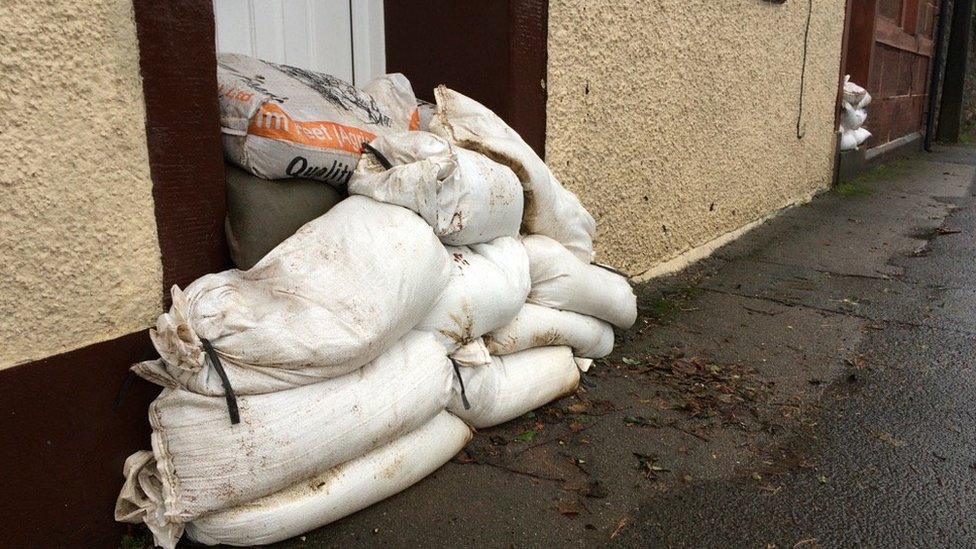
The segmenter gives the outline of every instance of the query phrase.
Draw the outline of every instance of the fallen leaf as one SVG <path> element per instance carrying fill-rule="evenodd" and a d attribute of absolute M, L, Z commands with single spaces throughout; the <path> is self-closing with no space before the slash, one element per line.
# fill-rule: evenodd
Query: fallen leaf
<path fill-rule="evenodd" d="M 572 421 L 574 422 L 570 422 L 569 427 L 571 431 L 575 433 L 580 431 L 584 429 L 585 425 L 584 424 L 577 421 Z"/>
<path fill-rule="evenodd" d="M 590 403 L 586 402 L 578 402 L 580 403 L 575 403 L 567 407 L 567 411 L 571 413 L 578 414 L 583 413 L 591 409 Z"/>
<path fill-rule="evenodd" d="M 583 510 L 579 504 L 574 502 L 563 502 L 558 505 L 556 510 L 561 514 L 565 516 L 576 516 L 581 514 Z"/>
<path fill-rule="evenodd" d="M 610 539 L 613 539 L 617 537 L 622 529 L 632 520 L 629 516 L 625 516 L 621 518 L 616 527 L 610 536 Z"/>
<path fill-rule="evenodd" d="M 904 447 L 907 443 L 906 441 L 896 438 L 892 434 L 885 432 L 881 432 L 876 435 L 878 439 L 895 447 Z"/>
<path fill-rule="evenodd" d="M 645 426 L 656 427 L 660 427 L 660 422 L 656 418 L 652 419 L 646 418 L 642 416 L 626 416 L 623 420 L 626 424 L 631 425 Z"/>
<path fill-rule="evenodd" d="M 642 364 L 642 361 L 633 358 L 627 357 L 626 356 L 621 358 L 621 360 L 624 364 L 631 365 L 638 365 Z"/>
<path fill-rule="evenodd" d="M 532 442 L 537 434 L 535 430 L 529 430 L 520 434 L 513 438 L 514 441 L 521 442 Z"/>

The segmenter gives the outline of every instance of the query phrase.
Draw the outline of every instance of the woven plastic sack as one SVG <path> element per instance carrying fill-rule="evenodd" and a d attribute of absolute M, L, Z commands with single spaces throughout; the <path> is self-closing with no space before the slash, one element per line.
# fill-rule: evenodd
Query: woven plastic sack
<path fill-rule="evenodd" d="M 580 379 L 578 366 L 569 347 L 539 347 L 500 357 L 492 357 L 492 364 L 480 367 L 459 369 L 470 409 L 464 409 L 458 386 L 448 409 L 453 413 L 475 428 L 485 428 L 503 423 L 561 397 L 573 393 L 577 387 Z"/>
<path fill-rule="evenodd" d="M 376 138 L 370 144 L 383 158 L 370 154 L 363 155 L 348 186 L 350 193 L 368 196 L 377 200 L 409 208 L 423 217 L 442 241 L 449 245 L 465 245 L 487 242 L 499 237 L 518 235 L 523 212 L 523 195 L 521 183 L 510 169 L 478 153 L 455 147 L 436 135 L 425 132 L 405 132 Z M 384 160 L 393 166 L 388 169 L 382 164 Z"/>
<path fill-rule="evenodd" d="M 270 394 L 239 397 L 240 424 L 232 425 L 224 398 L 166 389 L 151 405 L 149 411 L 156 471 L 152 479 L 139 480 L 140 493 L 133 497 L 131 485 L 123 488 L 116 509 L 117 520 L 146 523 L 161 545 L 172 546 L 181 524 L 208 513 L 248 502 L 280 490 L 357 457 L 423 425 L 445 408 L 453 393 L 454 371 L 441 345 L 428 333 L 412 332 L 383 355 L 356 372 L 315 384 Z"/>
<path fill-rule="evenodd" d="M 525 300 L 530 288 L 529 263 L 524 247 L 516 238 L 502 237 L 489 243 L 473 245 L 469 247 L 448 247 L 447 251 L 452 260 L 453 270 L 450 281 L 431 311 L 416 327 L 436 334 L 440 342 L 451 352 L 471 343 L 484 334 L 506 324 L 517 314 Z"/>
<path fill-rule="evenodd" d="M 589 263 L 594 257 L 592 239 L 596 225 L 592 216 L 588 213 L 574 194 L 563 187 L 543 161 L 524 140 L 497 115 L 476 101 L 440 85 L 434 92 L 438 108 L 429 130 L 462 147 L 481 153 L 513 170 L 522 183 L 524 194 L 524 210 L 521 231 L 526 234 L 543 234 L 560 242 L 582 261 Z"/>
<path fill-rule="evenodd" d="M 414 327 L 430 311 L 451 278 L 452 264 L 446 251 L 423 220 L 406 209 L 356 195 L 341 202 L 329 212 L 306 225 L 274 249 L 249 271 L 232 270 L 202 277 L 182 291 L 174 287 L 171 311 L 160 316 L 150 335 L 162 360 L 138 364 L 133 369 L 140 375 L 165 387 L 181 387 L 205 395 L 224 395 L 222 384 L 203 348 L 202 338 L 208 340 L 222 363 L 236 394 L 260 394 L 312 383 L 350 372 L 375 358 Z"/>
<path fill-rule="evenodd" d="M 264 545 L 284 540 L 333 522 L 402 491 L 433 472 L 456 455 L 471 438 L 471 429 L 462 421 L 445 410 L 423 426 L 362 456 L 295 484 L 281 491 L 247 503 L 201 517 L 187 525 L 188 538 L 209 545 L 221 544 L 239 546 Z"/>
<path fill-rule="evenodd" d="M 558 242 L 543 235 L 530 235 L 522 239 L 529 258 L 532 287 L 527 302 L 558 309 L 575 312 L 595 317 L 625 329 L 633 325 L 637 316 L 636 297 L 627 279 L 604 268 L 582 262 Z"/>
<path fill-rule="evenodd" d="M 846 103 L 842 105 L 842 109 L 840 115 L 840 130 L 857 130 L 863 125 L 867 117 L 867 111 L 864 109 L 855 109 Z"/>
<path fill-rule="evenodd" d="M 225 154 L 231 161 L 256 175 L 269 179 L 300 177 L 323 181 L 336 185 L 345 184 L 354 170 L 364 144 L 380 134 L 400 132 L 419 127 L 419 117 L 413 92 L 408 80 L 401 74 L 384 75 L 368 83 L 360 89 L 331 75 L 264 61 L 239 54 L 223 53 L 218 55 L 217 74 L 221 129 Z"/>
<path fill-rule="evenodd" d="M 554 346 L 570 346 L 576 357 L 601 358 L 610 354 L 614 343 L 614 335 L 612 326 L 606 322 L 592 317 L 568 311 L 563 311 L 529 303 L 526 303 L 515 318 L 507 324 L 485 335 L 484 340 L 488 350 L 493 355 L 507 355 L 535 347 Z"/>

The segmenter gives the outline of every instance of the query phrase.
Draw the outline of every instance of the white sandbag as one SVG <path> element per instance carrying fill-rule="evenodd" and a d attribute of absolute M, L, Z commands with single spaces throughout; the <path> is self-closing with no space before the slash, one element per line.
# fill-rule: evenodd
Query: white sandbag
<path fill-rule="evenodd" d="M 861 128 L 867 117 L 867 111 L 864 109 L 855 109 L 848 104 L 844 103 L 840 115 L 840 127 L 841 131 L 848 130 L 855 130 Z"/>
<path fill-rule="evenodd" d="M 453 413 L 475 428 L 485 428 L 503 423 L 554 400 L 575 391 L 580 380 L 579 371 L 569 346 L 554 347 L 539 347 L 500 357 L 492 357 L 492 365 L 480 367 L 459 369 L 470 408 L 465 411 L 458 386 L 448 409 Z"/>
<path fill-rule="evenodd" d="M 840 150 L 842 151 L 857 150 L 861 144 L 873 135 L 866 129 L 862 127 L 855 130 L 842 130 L 840 133 Z"/>
<path fill-rule="evenodd" d="M 530 235 L 523 238 L 523 244 L 529 257 L 532 288 L 529 293 L 528 302 L 553 308 L 580 313 L 598 318 L 625 329 L 633 325 L 637 316 L 636 297 L 626 278 L 601 267 L 585 263 L 577 258 L 558 242 L 543 235 Z"/>
<path fill-rule="evenodd" d="M 839 147 L 841 151 L 845 151 L 856 150 L 858 145 L 856 139 L 854 131 L 842 130 L 840 133 L 840 140 Z"/>
<path fill-rule="evenodd" d="M 368 196 L 377 200 L 409 208 L 423 217 L 442 241 L 449 245 L 465 245 L 490 241 L 498 237 L 518 235 L 523 211 L 523 195 L 521 183 L 510 169 L 478 153 L 451 145 L 442 138 L 428 132 L 405 132 L 398 134 L 378 137 L 369 144 L 393 166 L 388 170 L 374 154 L 363 154 L 348 187 L 350 193 Z"/>
<path fill-rule="evenodd" d="M 513 170 L 522 183 L 525 199 L 521 232 L 528 234 L 544 234 L 560 242 L 582 261 L 589 263 L 593 258 L 592 238 L 596 227 L 593 217 L 588 213 L 574 194 L 563 187 L 543 161 L 521 137 L 490 109 L 467 97 L 440 85 L 434 92 L 438 108 L 430 126 L 431 131 L 460 146 L 483 154 Z"/>
<path fill-rule="evenodd" d="M 458 453 L 471 438 L 471 429 L 462 421 L 446 411 L 434 417 L 430 422 L 386 445 L 283 490 L 245 504 L 200 517 L 187 525 L 187 534 L 191 539 L 208 545 L 223 544 L 238 546 L 264 545 L 280 541 L 328 524 L 400 492 L 432 473 Z"/>
<path fill-rule="evenodd" d="M 298 388 L 268 394 L 239 397 L 240 423 L 232 426 L 224 398 L 199 395 L 188 391 L 166 389 L 150 406 L 149 415 L 161 497 L 149 497 L 155 502 L 163 501 L 165 523 L 148 526 L 165 531 L 169 522 L 186 522 L 204 514 L 265 496 L 358 456 L 421 426 L 445 408 L 453 392 L 454 370 L 441 345 L 428 333 L 412 332 L 371 363 L 345 376 Z M 146 520 L 153 520 L 160 514 L 147 509 Z"/>
<path fill-rule="evenodd" d="M 167 387 L 181 387 L 205 395 L 225 394 L 219 379 L 203 350 L 201 337 L 209 340 L 223 364 L 236 394 L 261 394 L 315 382 L 350 372 L 376 357 L 415 326 L 429 312 L 451 278 L 452 264 L 446 251 L 423 220 L 409 210 L 356 195 L 341 202 L 330 211 L 302 227 L 248 271 L 231 270 L 202 277 L 182 291 L 174 287 L 171 311 L 160 316 L 150 335 L 162 359 L 134 366 L 139 375 Z"/>
<path fill-rule="evenodd" d="M 364 143 L 381 134 L 416 129 L 419 125 L 416 100 L 408 80 L 400 73 L 380 77 L 358 89 L 350 84 L 330 75 L 260 60 L 240 54 L 223 53 L 218 55 L 217 74 L 221 129 L 225 154 L 232 162 L 257 175 L 269 179 L 300 177 L 320 180 L 336 185 L 345 184 L 355 167 Z"/>
<path fill-rule="evenodd" d="M 850 75 L 845 75 L 843 86 L 842 101 L 848 104 L 855 109 L 862 109 L 868 105 L 871 101 L 871 97 L 867 90 L 861 86 L 855 83 L 850 81 Z"/>
<path fill-rule="evenodd" d="M 488 333 L 483 338 L 489 352 L 493 355 L 507 355 L 531 348 L 549 346 L 570 346 L 576 357 L 601 358 L 610 354 L 614 343 L 614 334 L 611 325 L 596 318 L 569 311 L 563 311 L 530 303 L 526 303 L 513 320 L 504 326 Z"/>
<path fill-rule="evenodd" d="M 428 315 L 417 324 L 416 329 L 429 331 L 436 334 L 440 342 L 451 352 L 473 341 L 488 332 L 506 324 L 517 314 L 529 293 L 530 286 L 529 261 L 524 248 L 516 238 L 503 237 L 484 244 L 476 244 L 469 247 L 447 247 L 453 266 L 450 282 Z"/>

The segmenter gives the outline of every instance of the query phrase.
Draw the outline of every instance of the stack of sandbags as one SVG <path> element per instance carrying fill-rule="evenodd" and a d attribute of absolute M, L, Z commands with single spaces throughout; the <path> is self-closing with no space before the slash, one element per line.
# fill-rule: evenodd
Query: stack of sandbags
<path fill-rule="evenodd" d="M 864 141 L 871 137 L 871 133 L 866 129 L 862 127 L 867 117 L 866 107 L 871 101 L 871 96 L 864 88 L 850 81 L 850 75 L 845 75 L 841 105 L 840 122 L 839 130 L 841 135 L 840 146 L 841 151 L 857 149 Z"/>
<path fill-rule="evenodd" d="M 468 441 L 470 428 L 496 425 L 576 390 L 582 371 L 613 348 L 613 326 L 629 327 L 636 318 L 636 300 L 625 278 L 591 263 L 594 222 L 574 194 L 563 188 L 538 156 L 504 122 L 480 104 L 440 87 L 430 132 L 389 131 L 375 137 L 359 133 L 364 151 L 347 183 L 350 197 L 299 229 L 249 269 L 205 275 L 182 290 L 174 286 L 172 306 L 149 334 L 161 358 L 134 365 L 133 372 L 166 388 L 149 409 L 153 448 L 130 456 L 116 510 L 117 520 L 147 523 L 160 546 L 173 547 L 185 530 L 193 540 L 209 544 L 249 545 L 271 543 L 323 525 L 400 491 L 442 465 Z M 296 149 L 310 144 L 286 140 L 288 131 L 306 136 L 308 113 L 326 108 L 307 97 L 276 120 L 285 104 L 275 100 L 265 72 L 250 76 L 237 64 L 233 75 L 268 97 L 245 115 L 263 119 L 227 143 L 229 157 L 259 174 L 274 177 L 288 155 L 338 154 Z M 323 75 L 270 65 L 311 87 L 322 84 Z M 247 103 L 246 93 L 221 91 Z"/>
<path fill-rule="evenodd" d="M 252 530 L 227 527 L 242 511 L 258 505 L 269 522 L 290 522 L 293 528 L 312 529 L 340 509 L 352 512 L 417 480 L 419 472 L 439 468 L 469 437 L 448 419 L 430 423 L 444 411 L 452 396 L 456 375 L 442 345 L 433 334 L 413 329 L 429 314 L 447 288 L 454 267 L 448 253 L 422 218 L 403 208 L 355 195 L 299 230 L 248 271 L 231 270 L 202 277 L 182 291 L 174 286 L 172 308 L 160 317 L 150 335 L 161 359 L 134 365 L 134 372 L 166 388 L 150 407 L 153 452 L 132 455 L 126 468 L 127 479 L 116 509 L 117 520 L 147 523 L 160 546 L 173 547 L 187 526 L 201 519 L 206 526 L 190 527 L 191 538 L 200 531 L 199 541 L 251 544 Z M 401 437 L 445 437 L 437 452 L 422 453 L 404 474 L 380 481 L 362 476 L 363 466 L 415 446 Z M 341 496 L 301 492 L 300 486 L 333 470 L 355 471 L 348 482 L 360 484 Z M 309 498 L 302 509 L 321 507 L 319 515 L 295 515 L 295 498 L 281 496 L 297 490 Z"/>
<path fill-rule="evenodd" d="M 441 85 L 435 91 L 437 109 L 430 125 L 431 131 L 456 146 L 480 153 L 508 167 L 516 174 L 522 186 L 525 205 L 521 224 L 522 240 L 529 262 L 530 288 L 526 298 L 510 321 L 484 334 L 482 340 L 492 357 L 490 366 L 461 369 L 460 376 L 466 390 L 466 402 L 458 393 L 449 409 L 474 427 L 485 427 L 501 423 L 575 390 L 580 378 L 579 358 L 597 358 L 609 355 L 613 345 L 612 324 L 626 329 L 636 321 L 636 298 L 626 278 L 590 263 L 593 258 L 592 237 L 596 224 L 576 196 L 561 185 L 538 155 L 500 118 L 481 104 Z"/>
<path fill-rule="evenodd" d="M 430 313 L 417 326 L 434 333 L 450 352 L 463 351 L 454 357 L 465 365 L 487 364 L 490 360 L 479 338 L 484 334 L 505 324 L 515 316 L 528 294 L 530 286 L 529 262 L 522 244 L 517 239 L 523 211 L 523 192 L 518 179 L 511 170 L 478 153 L 462 149 L 433 134 L 420 131 L 376 138 L 370 145 L 375 153 L 364 155 L 349 185 L 349 192 L 409 208 L 425 219 L 445 246 L 453 268 L 448 286 Z"/>

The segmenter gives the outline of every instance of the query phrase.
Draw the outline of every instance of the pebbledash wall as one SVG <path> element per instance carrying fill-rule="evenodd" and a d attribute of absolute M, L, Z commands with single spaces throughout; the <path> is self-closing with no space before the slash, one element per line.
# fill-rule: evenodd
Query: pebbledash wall
<path fill-rule="evenodd" d="M 0 370 L 147 328 L 162 308 L 162 274 L 146 142 L 145 113 L 132 1 L 122 0 L 73 0 L 64 2 L 10 2 L 0 12 L 0 59 L 4 60 L 0 76 L 0 226 Z"/>
<path fill-rule="evenodd" d="M 635 275 L 789 205 L 805 200 L 831 183 L 835 143 L 834 119 L 845 10 L 844 0 L 815 1 L 812 5 L 802 109 L 802 140 L 796 134 L 804 35 L 810 0 L 787 0 L 783 5 L 759 0 L 662 0 L 653 2 L 605 0 L 553 0 L 549 1 L 546 153 L 548 162 L 563 184 L 577 193 L 597 220 L 597 259 Z"/>

